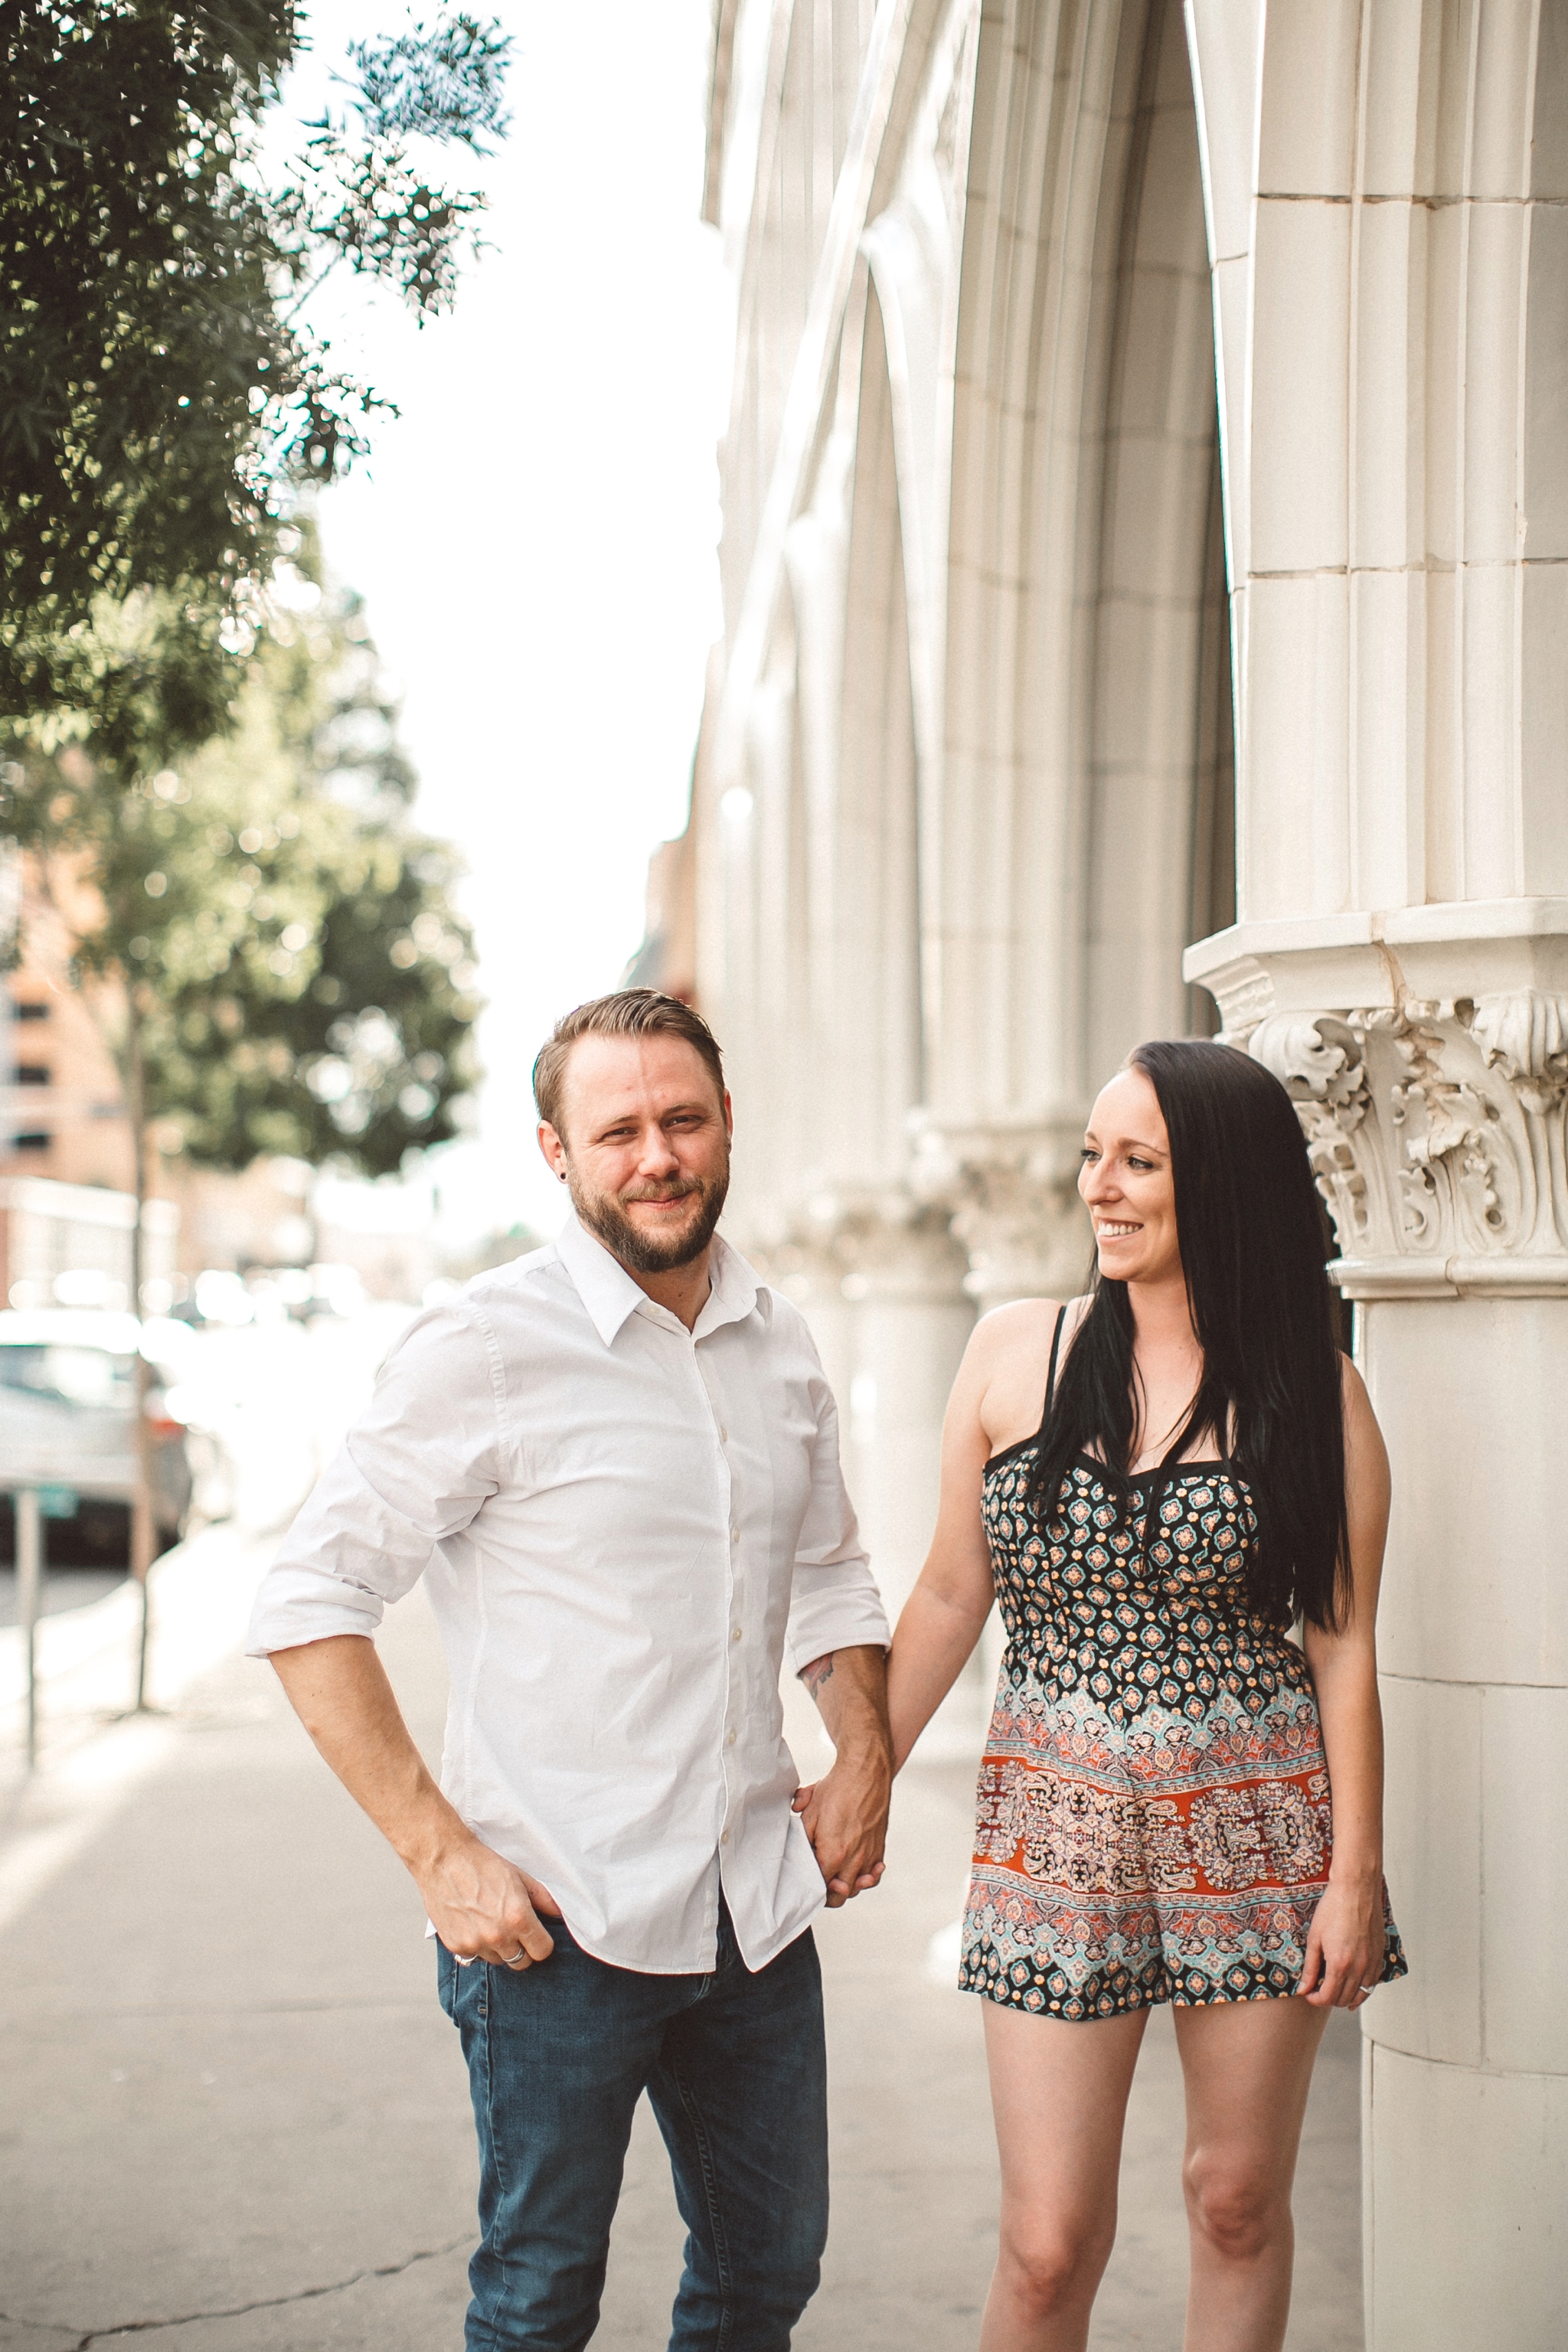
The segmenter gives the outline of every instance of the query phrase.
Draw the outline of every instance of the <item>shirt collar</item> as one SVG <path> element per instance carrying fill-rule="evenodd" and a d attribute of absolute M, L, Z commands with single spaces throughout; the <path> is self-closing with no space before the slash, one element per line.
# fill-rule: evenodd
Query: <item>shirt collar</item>
<path fill-rule="evenodd" d="M 630 1314 L 655 1304 L 601 1242 L 573 1217 L 558 1235 L 555 1247 L 605 1346 L 611 1346 Z M 710 1293 L 697 1321 L 692 1337 L 700 1338 L 725 1324 L 742 1319 L 756 1306 L 760 1286 L 749 1265 L 719 1236 L 715 1236 L 710 1251 Z"/>
<path fill-rule="evenodd" d="M 694 1327 L 694 1339 L 727 1324 L 743 1319 L 757 1305 L 760 1288 L 756 1276 L 745 1259 L 716 1234 L 710 1250 L 710 1294 Z"/>

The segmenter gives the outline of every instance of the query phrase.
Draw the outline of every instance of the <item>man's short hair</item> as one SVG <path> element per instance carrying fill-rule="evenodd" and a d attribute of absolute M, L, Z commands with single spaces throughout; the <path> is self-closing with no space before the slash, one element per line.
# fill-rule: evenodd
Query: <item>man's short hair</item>
<path fill-rule="evenodd" d="M 712 1075 L 721 1101 L 725 1089 L 721 1049 L 703 1018 L 689 1005 L 677 998 L 646 988 L 623 990 L 580 1005 L 559 1020 L 533 1066 L 532 1083 L 539 1117 L 562 1134 L 561 1111 L 567 1065 L 572 1046 L 584 1035 L 626 1036 L 668 1034 L 679 1036 L 693 1047 Z"/>

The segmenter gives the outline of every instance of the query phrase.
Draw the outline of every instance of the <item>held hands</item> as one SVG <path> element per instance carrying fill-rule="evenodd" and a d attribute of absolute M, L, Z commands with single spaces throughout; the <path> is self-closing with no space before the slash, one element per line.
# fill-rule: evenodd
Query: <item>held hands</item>
<path fill-rule="evenodd" d="M 520 1970 L 551 1957 L 555 1945 L 540 1915 L 559 1919 L 561 1911 L 546 1889 L 470 1835 L 437 1854 L 428 1867 L 414 1873 L 438 1937 L 460 1965 L 479 1959 Z"/>
<path fill-rule="evenodd" d="M 1381 1876 L 1374 1885 L 1342 1885 L 1331 1878 L 1314 1912 L 1308 1937 L 1306 1957 L 1296 1994 L 1316 2006 L 1359 2010 L 1381 1979 L 1386 1955 Z"/>
<path fill-rule="evenodd" d="M 797 1789 L 792 1808 L 802 1819 L 827 1889 L 827 1906 L 834 1909 L 879 1884 L 885 1866 L 883 1859 L 893 1768 L 886 1696 L 886 1654 L 880 1644 L 863 1644 L 824 1654 L 801 1671 L 801 1679 L 815 1700 L 837 1750 L 835 1764 L 820 1782 Z"/>
<path fill-rule="evenodd" d="M 891 1784 L 890 1765 L 883 1754 L 851 1759 L 841 1755 L 821 1781 L 798 1788 L 791 1807 L 802 1819 L 826 1885 L 826 1907 L 835 1908 L 879 1885 L 886 1866 L 883 1859 Z"/>

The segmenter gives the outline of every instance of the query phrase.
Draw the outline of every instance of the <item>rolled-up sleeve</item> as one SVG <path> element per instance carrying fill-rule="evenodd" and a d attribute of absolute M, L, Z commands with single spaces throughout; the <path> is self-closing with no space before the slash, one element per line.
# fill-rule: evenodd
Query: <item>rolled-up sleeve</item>
<path fill-rule="evenodd" d="M 375 1635 L 386 1604 L 411 1590 L 437 1544 L 468 1526 L 502 1478 L 504 1382 L 500 1354 L 488 1322 L 464 1300 L 431 1310 L 411 1326 L 384 1365 L 371 1404 L 301 1509 L 258 1593 L 245 1647 L 255 1657 L 339 1634 Z"/>
<path fill-rule="evenodd" d="M 811 1495 L 802 1524 L 793 1575 L 785 1647 L 791 1671 L 797 1674 L 816 1659 L 839 1648 L 864 1645 L 887 1646 L 892 1639 L 888 1618 L 864 1549 L 842 1475 L 837 1407 L 825 1376 L 814 1381 L 817 1427 L 813 1450 Z"/>

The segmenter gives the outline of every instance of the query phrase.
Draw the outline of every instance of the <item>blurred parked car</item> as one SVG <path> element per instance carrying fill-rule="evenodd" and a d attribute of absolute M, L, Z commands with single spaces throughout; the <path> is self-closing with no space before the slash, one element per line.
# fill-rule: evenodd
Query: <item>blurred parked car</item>
<path fill-rule="evenodd" d="M 42 1490 L 49 1566 L 126 1567 L 130 1557 L 131 1506 L 135 1476 L 133 1367 L 139 1341 L 149 1359 L 153 1381 L 146 1404 L 154 1443 L 153 1505 L 157 1549 L 163 1551 L 179 1539 L 192 1499 L 192 1463 L 187 1428 L 169 1404 L 178 1368 L 158 1350 L 156 1325 L 146 1337 L 130 1316 L 68 1308 L 0 1312 L 0 1483 L 36 1486 Z M 15 1559 L 14 1508 L 8 1492 L 0 1502 L 0 1560 Z"/>

